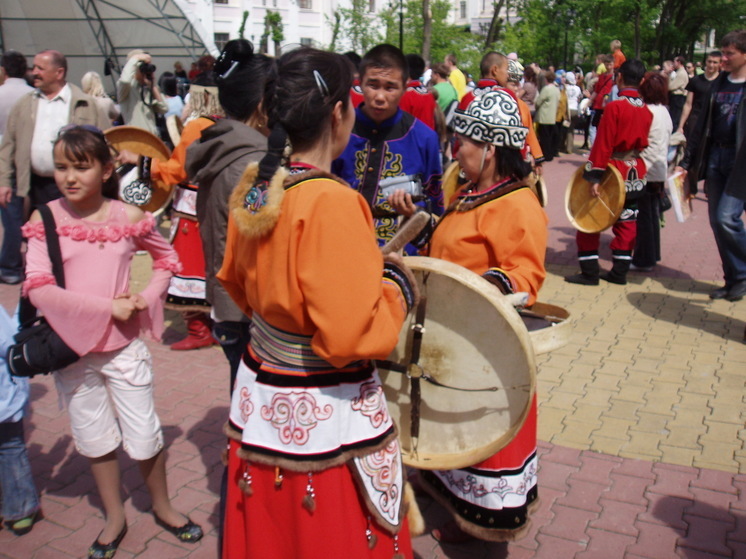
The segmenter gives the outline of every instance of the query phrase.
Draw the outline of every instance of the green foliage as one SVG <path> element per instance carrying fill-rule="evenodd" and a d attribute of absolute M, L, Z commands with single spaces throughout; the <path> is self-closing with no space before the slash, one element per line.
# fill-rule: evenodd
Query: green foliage
<path fill-rule="evenodd" d="M 239 28 L 238 33 L 238 38 L 243 39 L 244 37 L 245 28 L 247 20 L 249 15 L 249 11 L 248 10 L 244 10 L 242 16 L 242 22 Z"/>
<path fill-rule="evenodd" d="M 442 62 L 447 54 L 452 53 L 456 54 L 459 66 L 464 72 L 468 72 L 477 78 L 479 73 L 479 63 L 481 59 L 483 37 L 470 33 L 468 28 L 451 24 L 446 21 L 452 4 L 447 0 L 433 0 L 431 4 L 432 22 L 431 47 L 431 63 Z M 422 54 L 423 36 L 422 32 L 423 24 L 422 3 L 418 0 L 409 0 L 404 2 L 404 27 L 403 50 L 406 54 L 413 53 Z M 400 38 L 399 29 L 399 2 L 392 1 L 387 9 L 380 13 L 386 29 L 384 41 L 398 46 Z"/>
<path fill-rule="evenodd" d="M 718 37 L 729 30 L 744 26 L 734 15 L 746 13 L 746 0 L 620 0 L 519 0 L 515 3 L 520 21 L 506 27 L 501 43 L 505 51 L 517 51 L 524 62 L 536 61 L 543 65 L 553 64 L 558 67 L 578 63 L 588 69 L 592 67 L 597 54 L 610 52 L 609 42 L 613 39 L 619 39 L 628 58 L 638 56 L 650 66 L 679 54 L 692 57 L 695 42 L 701 40 L 710 29 L 715 29 Z"/>
<path fill-rule="evenodd" d="M 375 16 L 368 11 L 369 4 L 367 0 L 352 0 L 352 4 L 351 8 L 339 8 L 335 14 L 339 14 L 339 38 L 348 40 L 352 50 L 361 55 L 374 46 L 382 42 L 382 38 L 380 33 L 377 28 Z"/>

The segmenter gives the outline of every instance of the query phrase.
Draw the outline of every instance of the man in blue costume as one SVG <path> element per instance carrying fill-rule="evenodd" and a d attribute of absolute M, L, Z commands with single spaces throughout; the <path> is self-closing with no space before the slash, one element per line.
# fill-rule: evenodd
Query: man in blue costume
<path fill-rule="evenodd" d="M 405 91 L 408 69 L 405 57 L 399 49 L 386 43 L 373 48 L 364 56 L 360 65 L 360 80 L 365 101 L 356 109 L 356 120 L 349 143 L 341 156 L 333 162 L 332 171 L 361 193 L 371 206 L 375 219 L 376 233 L 380 244 L 385 244 L 397 231 L 398 217 L 386 200 L 388 193 L 380 185 L 381 181 L 394 177 L 420 177 L 424 196 L 414 201 L 429 211 L 440 215 L 444 209 L 440 181 L 442 170 L 438 136 L 428 126 L 399 108 L 399 103 Z"/>

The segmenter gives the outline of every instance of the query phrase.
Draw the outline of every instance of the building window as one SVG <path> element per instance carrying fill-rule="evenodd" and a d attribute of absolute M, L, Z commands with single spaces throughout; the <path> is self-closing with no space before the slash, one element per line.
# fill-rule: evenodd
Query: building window
<path fill-rule="evenodd" d="M 313 39 L 311 38 L 301 38 L 300 41 L 300 43 L 302 46 L 311 47 L 313 46 Z"/>
<path fill-rule="evenodd" d="M 222 51 L 222 50 L 225 45 L 229 40 L 229 33 L 219 33 L 215 32 L 214 35 L 214 42 L 218 50 Z"/>
<path fill-rule="evenodd" d="M 312 0 L 299 0 L 299 5 L 300 9 L 307 10 L 312 10 Z"/>
<path fill-rule="evenodd" d="M 467 1 L 463 0 L 460 3 L 460 19 L 466 19 L 467 15 L 467 9 L 466 2 Z"/>
<path fill-rule="evenodd" d="M 214 3 L 219 4 L 229 4 L 229 0 L 214 0 Z"/>

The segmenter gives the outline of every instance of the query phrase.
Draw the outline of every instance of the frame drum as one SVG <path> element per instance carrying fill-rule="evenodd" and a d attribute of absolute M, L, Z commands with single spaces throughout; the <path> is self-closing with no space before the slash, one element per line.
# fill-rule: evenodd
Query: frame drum
<path fill-rule="evenodd" d="M 405 262 L 415 274 L 422 296 L 426 300 L 421 328 L 416 323 L 423 310 L 410 313 L 402 328 L 398 344 L 387 360 L 377 362 L 390 412 L 398 426 L 404 463 L 410 466 L 431 470 L 467 467 L 484 460 L 507 445 L 525 421 L 535 391 L 536 368 L 531 339 L 521 319 L 511 304 L 492 284 L 478 275 L 454 263 L 427 257 L 406 257 Z M 410 377 L 419 377 L 420 398 L 418 420 L 412 418 L 414 384 Z M 418 328 L 422 333 L 417 364 L 411 364 L 416 335 Z"/>
<path fill-rule="evenodd" d="M 609 164 L 599 185 L 599 198 L 592 197 L 590 193 L 590 182 L 582 178 L 584 167 L 580 166 L 569 182 L 565 194 L 565 207 L 568 218 L 573 226 L 582 232 L 589 233 L 598 233 L 611 227 L 619 218 L 624 206 L 626 193 L 624 181 L 621 174 L 614 166 Z"/>

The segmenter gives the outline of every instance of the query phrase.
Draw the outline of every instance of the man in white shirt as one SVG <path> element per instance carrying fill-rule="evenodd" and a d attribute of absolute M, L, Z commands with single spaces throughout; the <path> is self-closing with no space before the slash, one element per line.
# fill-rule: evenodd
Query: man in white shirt
<path fill-rule="evenodd" d="M 66 82 L 67 64 L 65 57 L 57 51 L 47 50 L 35 55 L 32 73 L 34 90 L 21 96 L 9 113 L 0 148 L 0 205 L 22 214 L 16 216 L 19 225 L 17 230 L 6 229 L 4 235 L 20 235 L 20 225 L 24 218 L 22 205 L 20 211 L 11 203 L 15 196 L 29 199 L 31 210 L 61 196 L 54 181 L 54 166 L 52 148 L 60 128 L 68 124 L 96 126 L 102 130 L 110 126 L 109 119 L 92 98 L 84 93 L 76 86 Z M 0 275 L 0 282 L 17 283 L 22 278 L 13 276 L 4 277 Z"/>
<path fill-rule="evenodd" d="M 13 195 L 7 206 L 0 206 L 0 216 L 4 230 L 2 245 L 0 252 L 0 282 L 4 283 L 13 284 L 20 282 L 23 270 L 23 262 L 21 256 L 21 247 L 22 239 L 20 234 L 13 234 L 20 231 L 23 215 L 23 198 Z M 0 66 L 6 77 L 5 82 L 0 87 L 0 142 L 5 131 L 6 125 L 11 108 L 24 95 L 34 90 L 24 79 L 27 71 L 27 62 L 25 56 L 16 51 L 11 50 L 4 53 L 0 62 Z"/>

